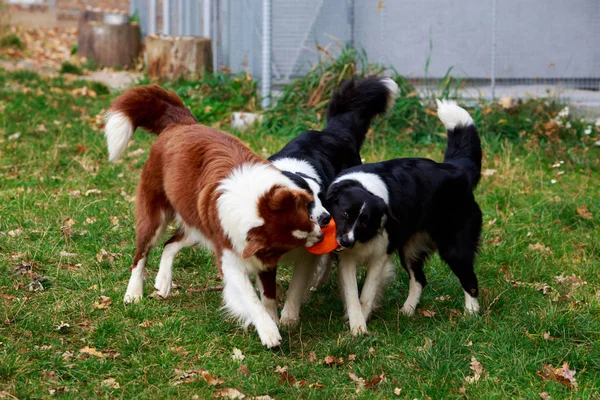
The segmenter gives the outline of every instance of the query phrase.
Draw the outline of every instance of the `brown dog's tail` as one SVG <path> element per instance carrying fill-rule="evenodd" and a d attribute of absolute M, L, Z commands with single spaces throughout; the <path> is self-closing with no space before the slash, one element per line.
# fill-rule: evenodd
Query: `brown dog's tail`
<path fill-rule="evenodd" d="M 172 90 L 168 91 L 156 85 L 148 85 L 130 89 L 114 100 L 112 105 L 105 115 L 105 134 L 107 142 L 110 161 L 115 161 L 122 156 L 136 128 L 140 127 L 147 131 L 158 135 L 168 126 L 172 124 L 189 125 L 198 123 L 196 119 L 183 102 Z"/>

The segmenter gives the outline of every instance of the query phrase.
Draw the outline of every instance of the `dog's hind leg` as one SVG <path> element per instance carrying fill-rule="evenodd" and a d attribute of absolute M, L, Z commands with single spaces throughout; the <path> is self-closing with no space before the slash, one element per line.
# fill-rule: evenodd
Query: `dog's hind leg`
<path fill-rule="evenodd" d="M 311 254 L 300 248 L 301 254 L 295 260 L 293 275 L 287 292 L 285 304 L 281 314 L 281 325 L 288 326 L 293 326 L 298 323 L 301 304 L 310 287 L 311 280 L 313 277 L 320 257 Z"/>
<path fill-rule="evenodd" d="M 172 212 L 170 208 L 165 207 L 152 210 L 142 210 L 143 204 L 138 203 L 138 221 L 136 227 L 136 236 L 137 246 L 131 271 L 131 275 L 124 299 L 124 303 L 134 303 L 139 301 L 143 295 L 144 270 L 150 250 L 155 247 L 157 243 L 163 235 L 167 226 L 171 219 Z"/>
<path fill-rule="evenodd" d="M 422 252 L 409 258 L 401 252 L 400 257 L 402 263 L 409 275 L 409 292 L 407 298 L 402 307 L 402 311 L 405 315 L 410 316 L 414 315 L 416 308 L 420 301 L 421 295 L 424 288 L 427 284 L 427 281 L 423 271 L 423 267 L 428 257 L 428 252 Z"/>
<path fill-rule="evenodd" d="M 261 301 L 258 297 L 250 280 L 249 274 L 251 270 L 246 261 L 228 249 L 223 251 L 219 257 L 223 275 L 223 286 L 224 306 L 231 314 L 239 319 L 246 328 L 252 323 L 255 327 L 262 343 L 269 348 L 275 347 L 280 345 L 282 339 L 276 324 Z"/>
<path fill-rule="evenodd" d="M 465 297 L 465 308 L 466 312 L 473 314 L 477 313 L 480 308 L 478 300 L 478 281 L 474 269 L 474 263 L 478 246 L 481 229 L 481 213 L 477 206 L 476 212 L 473 213 L 470 219 L 466 219 L 463 227 L 457 230 L 453 234 L 438 241 L 439 253 L 442 260 L 446 262 L 459 279 L 464 291 Z"/>
<path fill-rule="evenodd" d="M 191 247 L 198 244 L 198 240 L 182 226 L 165 244 L 164 246 L 159 268 L 155 281 L 155 289 L 160 297 L 165 298 L 170 294 L 172 283 L 172 268 L 176 255 L 184 248 Z"/>
<path fill-rule="evenodd" d="M 369 319 L 370 315 L 375 308 L 385 286 L 395 274 L 395 268 L 390 255 L 386 255 L 375 260 L 369 264 L 365 281 L 362 290 L 360 298 L 361 306 L 365 320 Z"/>

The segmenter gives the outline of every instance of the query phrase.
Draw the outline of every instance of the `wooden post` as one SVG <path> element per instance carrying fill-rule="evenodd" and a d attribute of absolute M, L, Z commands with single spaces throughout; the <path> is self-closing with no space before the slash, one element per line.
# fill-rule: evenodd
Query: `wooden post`
<path fill-rule="evenodd" d="M 206 72 L 212 72 L 212 51 L 210 38 L 196 37 L 176 37 L 151 35 L 146 37 L 146 43 L 145 43 L 147 59 L 148 73 L 151 79 L 167 79 L 171 80 L 181 78 L 191 78 L 201 76 Z"/>

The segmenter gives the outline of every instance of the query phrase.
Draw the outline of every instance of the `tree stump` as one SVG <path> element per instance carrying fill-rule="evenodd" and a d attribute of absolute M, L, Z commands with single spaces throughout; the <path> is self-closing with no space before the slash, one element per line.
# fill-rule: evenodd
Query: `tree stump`
<path fill-rule="evenodd" d="M 79 55 L 87 57 L 99 65 L 111 67 L 121 67 L 133 64 L 141 49 L 141 32 L 138 23 L 129 23 L 129 17 L 125 14 L 112 13 L 96 9 L 91 9 L 84 12 L 80 21 L 78 43 L 78 51 Z"/>
<path fill-rule="evenodd" d="M 187 79 L 201 76 L 206 72 L 212 72 L 212 56 L 211 39 L 200 37 L 178 37 L 151 35 L 146 37 L 146 41 L 145 45 L 147 58 L 148 73 L 151 79 L 165 79 L 174 80 L 182 77 Z"/>

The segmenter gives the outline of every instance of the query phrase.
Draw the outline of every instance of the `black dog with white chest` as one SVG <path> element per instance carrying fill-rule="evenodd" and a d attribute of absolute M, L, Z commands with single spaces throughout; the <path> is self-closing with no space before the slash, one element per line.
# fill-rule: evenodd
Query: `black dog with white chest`
<path fill-rule="evenodd" d="M 468 112 L 451 101 L 438 101 L 438 115 L 447 130 L 448 146 L 442 163 L 420 158 L 404 158 L 354 167 L 342 172 L 330 186 L 327 194 L 326 205 L 336 223 L 339 255 L 339 277 L 352 334 L 367 333 L 366 323 L 385 285 L 394 275 L 393 253 L 397 250 L 402 264 L 410 276 L 409 293 L 403 308 L 404 314 L 413 315 L 426 282 L 422 266 L 436 249 L 459 279 L 464 290 L 466 312 L 478 313 L 478 282 L 474 270 L 474 262 L 479 243 L 483 215 L 472 193 L 480 178 L 482 152 L 478 133 Z M 367 264 L 367 276 L 359 299 L 355 269 L 363 263 Z"/>
<path fill-rule="evenodd" d="M 300 187 L 312 193 L 315 201 L 307 206 L 312 219 L 316 221 L 323 227 L 330 222 L 331 216 L 323 205 L 326 190 L 335 177 L 344 169 L 361 164 L 360 150 L 372 120 L 377 116 L 385 113 L 393 104 L 398 88 L 397 84 L 391 79 L 372 76 L 367 78 L 347 80 L 333 95 L 328 105 L 326 127 L 321 131 L 312 130 L 304 132 L 285 145 L 280 151 L 269 158 L 272 163 Z M 300 306 L 318 267 L 322 270 L 329 271 L 332 257 L 328 255 L 318 256 L 309 253 L 303 249 L 297 249 L 284 256 L 282 263 L 294 264 L 294 273 L 286 297 L 286 302 L 281 315 L 281 325 L 293 325 L 298 322 Z M 270 271 L 260 276 L 261 280 L 264 304 L 276 316 L 276 307 L 274 299 L 268 299 L 266 287 L 275 285 L 275 271 Z"/>

